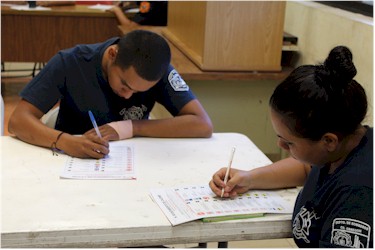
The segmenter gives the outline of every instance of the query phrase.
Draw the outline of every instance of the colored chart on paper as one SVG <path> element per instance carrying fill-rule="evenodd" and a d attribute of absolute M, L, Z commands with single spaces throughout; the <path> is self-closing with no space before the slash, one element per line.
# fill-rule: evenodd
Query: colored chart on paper
<path fill-rule="evenodd" d="M 176 225 L 190 221 L 205 218 L 215 217 L 235 215 L 250 215 L 247 217 L 258 217 L 265 213 L 292 213 L 293 209 L 293 204 L 285 200 L 277 192 L 256 190 L 250 191 L 235 198 L 221 198 L 216 196 L 211 190 L 208 185 L 202 185 L 200 186 L 192 186 L 172 188 L 163 188 L 151 190 L 151 198 L 157 203 L 172 225 Z"/>
<path fill-rule="evenodd" d="M 110 153 L 105 158 L 99 159 L 82 159 L 73 157 L 69 157 L 64 167 L 60 177 L 64 178 L 75 179 L 136 179 L 136 176 L 134 164 L 134 150 L 132 146 L 116 145 L 110 145 Z"/>

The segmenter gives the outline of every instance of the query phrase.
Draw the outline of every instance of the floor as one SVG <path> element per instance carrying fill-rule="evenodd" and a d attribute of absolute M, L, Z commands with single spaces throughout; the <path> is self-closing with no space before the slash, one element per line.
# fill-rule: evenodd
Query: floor
<path fill-rule="evenodd" d="M 239 241 L 229 242 L 228 244 L 228 248 L 287 248 L 285 249 L 297 248 L 292 238 L 287 238 L 285 239 L 281 239 L 263 240 L 259 240 Z M 169 245 L 166 247 L 177 248 L 193 248 L 197 247 L 197 244 L 180 244 L 178 245 Z M 208 243 L 206 248 L 217 248 L 217 243 Z"/>
<path fill-rule="evenodd" d="M 31 71 L 27 71 L 23 72 L 2 72 L 1 77 L 1 93 L 4 100 L 4 135 L 9 135 L 8 128 L 8 122 L 9 118 L 20 98 L 18 94 L 22 88 L 26 85 L 31 78 Z M 297 248 L 293 240 L 294 239 L 286 238 L 284 239 L 261 240 L 241 241 L 229 242 L 228 245 L 229 248 Z M 32 69 L 34 64 L 17 64 L 13 63 L 11 64 L 7 63 L 5 66 L 5 70 L 26 69 Z M 170 247 L 179 248 L 191 247 L 190 243 L 189 245 L 173 245 Z M 210 243 L 206 246 L 209 248 L 217 248 L 217 244 L 213 243 Z"/>

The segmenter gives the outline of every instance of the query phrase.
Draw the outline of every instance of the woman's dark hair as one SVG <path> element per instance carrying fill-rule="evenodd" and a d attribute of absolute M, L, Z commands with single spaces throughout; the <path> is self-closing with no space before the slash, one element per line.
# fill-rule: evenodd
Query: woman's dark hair
<path fill-rule="evenodd" d="M 150 81 L 156 81 L 162 78 L 163 74 L 167 71 L 171 58 L 171 54 L 169 46 L 165 39 L 153 32 L 142 30 L 136 30 L 126 34 L 119 40 L 118 47 L 118 53 L 115 62 L 118 65 L 123 69 L 126 69 L 133 65 L 138 75 L 144 79 Z"/>
<path fill-rule="evenodd" d="M 281 115 L 287 126 L 296 136 L 316 141 L 321 139 L 324 134 L 328 132 L 334 133 L 341 139 L 345 136 L 353 133 L 361 123 L 365 117 L 367 112 L 367 100 L 365 92 L 363 88 L 358 82 L 353 79 L 357 72 L 352 60 L 352 54 L 348 48 L 344 46 L 337 46 L 331 50 L 328 57 L 323 64 L 317 65 L 306 65 L 296 68 L 281 84 L 277 86 L 269 101 L 270 107 L 275 111 Z"/>

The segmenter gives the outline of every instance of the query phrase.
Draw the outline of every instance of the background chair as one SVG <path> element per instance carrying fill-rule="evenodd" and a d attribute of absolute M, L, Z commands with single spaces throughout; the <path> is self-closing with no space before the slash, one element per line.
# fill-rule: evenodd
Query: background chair
<path fill-rule="evenodd" d="M 1 136 L 5 135 L 4 134 L 4 103 L 2 95 L 1 96 L 0 108 L 1 116 L 1 121 L 0 128 Z"/>
<path fill-rule="evenodd" d="M 55 107 L 46 113 L 41 119 L 41 121 L 49 127 L 51 128 L 55 128 L 55 126 L 57 118 L 59 111 L 59 107 Z"/>

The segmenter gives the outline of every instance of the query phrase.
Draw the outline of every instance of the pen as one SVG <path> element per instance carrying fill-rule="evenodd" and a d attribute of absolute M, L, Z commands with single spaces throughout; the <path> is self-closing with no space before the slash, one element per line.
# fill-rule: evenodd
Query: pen
<path fill-rule="evenodd" d="M 226 184 L 228 180 L 229 174 L 233 159 L 236 148 L 234 147 L 233 146 L 232 150 L 229 163 L 228 165 L 224 179 L 224 183 Z M 224 188 L 222 188 L 221 197 L 223 197 L 224 193 Z"/>
<path fill-rule="evenodd" d="M 98 136 L 98 137 L 102 138 L 101 134 L 99 130 L 95 119 L 91 111 L 90 110 L 88 111 L 90 119 L 96 132 Z"/>

